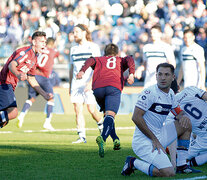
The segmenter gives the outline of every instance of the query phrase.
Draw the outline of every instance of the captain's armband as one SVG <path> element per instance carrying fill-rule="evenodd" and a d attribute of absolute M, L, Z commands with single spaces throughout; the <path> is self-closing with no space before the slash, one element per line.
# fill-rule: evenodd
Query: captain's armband
<path fill-rule="evenodd" d="M 179 107 L 181 106 L 177 106 L 177 107 L 171 110 L 172 113 L 175 117 L 180 114 L 180 112 L 184 111 Z"/>

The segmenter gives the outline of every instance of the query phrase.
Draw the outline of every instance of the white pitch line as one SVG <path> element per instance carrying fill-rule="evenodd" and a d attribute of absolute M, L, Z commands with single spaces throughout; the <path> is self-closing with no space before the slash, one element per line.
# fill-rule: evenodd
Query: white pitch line
<path fill-rule="evenodd" d="M 176 180 L 194 180 L 207 179 L 207 176 L 200 176 L 196 177 L 189 178 L 179 179 L 173 179 Z"/>
<path fill-rule="evenodd" d="M 44 129 L 46 130 L 26 130 L 20 131 L 21 132 L 29 133 L 40 132 L 53 132 L 68 131 L 77 131 L 77 130 L 76 128 L 73 128 L 69 129 L 56 129 L 52 131 L 48 130 Z M 135 127 L 116 127 L 116 130 L 124 130 L 135 129 Z M 14 133 L 14 132 L 14 131 L 4 131 L 0 131 L 0 135 L 1 134 L 5 133 L 3 134 L 10 133 Z M 99 128 L 86 128 L 86 131 L 96 130 Z M 19 132 L 19 131 L 15 131 L 15 132 L 17 132 Z"/>

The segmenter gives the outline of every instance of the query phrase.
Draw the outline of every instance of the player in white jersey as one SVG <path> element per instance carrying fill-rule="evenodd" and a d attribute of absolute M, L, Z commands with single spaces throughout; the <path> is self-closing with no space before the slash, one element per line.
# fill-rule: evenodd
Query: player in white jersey
<path fill-rule="evenodd" d="M 180 84 L 183 78 L 184 82 L 184 88 L 190 86 L 195 86 L 204 90 L 205 90 L 205 81 L 206 77 L 205 66 L 205 62 L 204 49 L 196 43 L 195 42 L 195 36 L 193 30 L 189 29 L 185 29 L 187 30 L 184 30 L 184 39 L 185 45 L 182 49 L 181 60 L 181 65 L 178 77 L 178 84 Z"/>
<path fill-rule="evenodd" d="M 189 118 L 188 118 L 175 101 L 174 92 L 170 88 L 171 84 L 175 77 L 174 72 L 174 66 L 170 64 L 166 63 L 162 63 L 157 66 L 156 70 L 157 84 L 145 89 L 139 94 L 137 104 L 136 102 L 135 108 L 132 119 L 136 125 L 136 126 L 132 142 L 132 148 L 134 152 L 140 159 L 134 157 L 128 156 L 127 158 L 121 174 L 126 176 L 131 174 L 135 168 L 145 173 L 150 176 L 168 177 L 176 175 L 174 169 L 168 157 L 165 152 L 165 148 L 178 137 L 183 140 L 189 138 L 190 132 L 187 131 L 191 126 Z M 167 125 L 163 126 L 163 122 L 165 121 L 166 117 L 171 110 L 178 120 Z M 191 167 L 187 167 L 188 169 Z"/>
<path fill-rule="evenodd" d="M 207 162 L 207 102 L 206 104 L 207 98 L 207 92 L 194 86 L 189 86 L 183 90 L 175 96 L 176 101 L 178 102 L 180 106 L 188 115 L 191 121 L 192 127 L 192 132 L 195 136 L 196 134 L 196 139 L 192 139 L 192 141 L 187 143 L 189 143 L 189 147 L 188 151 L 183 152 L 181 157 L 178 153 L 177 162 L 177 166 L 181 166 L 185 164 L 187 158 L 187 160 L 191 166 L 196 166 L 201 165 Z M 174 120 L 172 114 L 168 114 L 167 121 L 171 121 Z"/>
<path fill-rule="evenodd" d="M 97 109 L 96 108 L 96 101 L 91 88 L 92 76 L 93 72 L 91 68 L 88 69 L 85 73 L 84 77 L 80 80 L 76 79 L 76 75 L 79 71 L 83 65 L 86 60 L 92 56 L 100 56 L 100 50 L 98 46 L 94 43 L 93 43 L 91 39 L 91 35 L 86 25 L 80 24 L 79 24 L 74 27 L 74 35 L 75 41 L 77 44 L 75 46 L 71 47 L 70 54 L 71 69 L 70 72 L 70 86 L 71 102 L 73 103 L 75 112 L 76 114 L 76 121 L 77 129 L 79 136 L 78 140 L 73 142 L 74 143 L 86 143 L 85 122 L 85 120 L 83 114 L 83 104 L 87 104 L 88 111 L 89 111 L 95 121 L 97 122 L 99 130 L 101 131 L 103 127 L 102 117 L 99 114 Z"/>
<path fill-rule="evenodd" d="M 146 73 L 144 83 L 144 88 L 146 88 L 152 85 L 156 84 L 156 68 L 158 64 L 166 62 L 172 64 L 175 68 L 176 64 L 174 53 L 172 47 L 168 44 L 163 41 L 162 40 L 162 33 L 160 25 L 156 25 L 151 28 L 151 33 L 152 43 L 146 44 L 143 48 L 143 65 L 137 68 L 135 75 L 136 78 L 140 79 L 142 75 L 142 73 L 145 69 Z"/>

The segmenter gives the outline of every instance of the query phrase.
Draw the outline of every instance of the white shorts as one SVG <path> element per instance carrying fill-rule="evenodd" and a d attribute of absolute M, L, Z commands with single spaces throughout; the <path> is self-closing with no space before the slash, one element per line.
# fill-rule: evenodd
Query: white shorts
<path fill-rule="evenodd" d="M 84 89 L 76 89 L 78 90 L 73 90 L 71 93 L 71 103 L 79 103 L 92 104 L 96 104 L 96 100 L 93 94 L 93 91 L 92 90 L 88 91 L 85 92 Z"/>
<path fill-rule="evenodd" d="M 138 128 L 136 128 L 135 132 L 139 134 L 134 135 L 132 143 L 132 148 L 134 152 L 138 157 L 147 162 L 150 164 L 152 164 L 159 169 L 170 167 L 172 167 L 172 165 L 167 155 L 162 150 L 160 154 L 159 155 L 158 150 L 154 150 L 154 152 L 152 152 L 152 148 L 153 149 L 151 140 L 144 135 Z M 165 148 L 169 145 L 177 138 L 177 134 L 176 129 L 174 123 L 171 123 L 167 124 L 161 128 L 160 133 L 157 137 L 158 137 L 158 139 L 164 148 Z"/>
<path fill-rule="evenodd" d="M 204 139 L 201 137 L 197 136 L 196 139 L 192 140 L 190 143 L 190 144 L 188 152 L 188 159 L 190 159 L 204 153 L 207 153 L 207 143 L 206 139 Z"/>

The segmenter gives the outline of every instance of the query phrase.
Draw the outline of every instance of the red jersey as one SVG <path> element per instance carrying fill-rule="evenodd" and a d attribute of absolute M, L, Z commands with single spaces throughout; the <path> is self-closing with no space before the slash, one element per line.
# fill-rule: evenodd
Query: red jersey
<path fill-rule="evenodd" d="M 124 86 L 124 77 L 123 73 L 129 68 L 129 72 L 130 74 L 134 74 L 135 70 L 135 65 L 134 60 L 131 56 L 127 56 L 123 58 L 121 57 L 115 56 L 101 56 L 103 57 L 88 58 L 81 70 L 81 71 L 85 72 L 89 66 L 91 66 L 93 70 L 94 68 L 92 87 L 93 90 L 97 88 L 109 86 L 112 86 L 118 88 L 121 92 Z"/>
<path fill-rule="evenodd" d="M 38 57 L 37 66 L 40 71 L 41 72 L 37 71 L 36 70 L 36 75 L 41 75 L 45 77 L 49 78 L 50 75 L 52 71 L 54 63 L 54 59 L 59 56 L 59 52 L 51 48 L 47 48 L 47 49 L 43 51 L 45 52 Z"/>
<path fill-rule="evenodd" d="M 32 46 L 26 46 L 28 47 L 23 47 L 16 50 L 9 58 L 6 63 L 3 67 L 0 73 L 0 84 L 11 84 L 13 88 L 14 91 L 16 87 L 19 80 L 9 69 L 8 67 L 11 62 L 12 61 L 16 61 L 18 65 L 17 66 L 17 71 L 21 71 L 29 75 L 35 75 L 35 71 L 37 62 L 37 57 L 32 48 Z"/>

